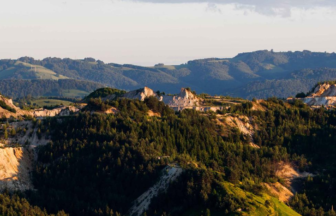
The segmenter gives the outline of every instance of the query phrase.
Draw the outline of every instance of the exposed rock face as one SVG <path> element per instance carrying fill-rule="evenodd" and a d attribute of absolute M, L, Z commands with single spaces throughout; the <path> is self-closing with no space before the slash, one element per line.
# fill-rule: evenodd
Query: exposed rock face
<path fill-rule="evenodd" d="M 67 116 L 71 114 L 71 112 L 78 112 L 79 110 L 78 108 L 71 106 L 67 107 L 61 107 L 50 110 L 44 109 L 38 109 L 31 112 L 31 114 L 35 117 L 51 117 L 59 115 L 60 116 Z"/>
<path fill-rule="evenodd" d="M 7 105 L 15 109 L 16 107 L 13 103 L 12 99 L 7 98 L 2 95 L 0 95 L 0 100 L 4 101 Z"/>
<path fill-rule="evenodd" d="M 224 126 L 228 126 L 232 128 L 238 128 L 241 133 L 249 137 L 249 145 L 255 148 L 260 148 L 259 146 L 254 143 L 253 137 L 254 133 L 258 130 L 258 127 L 254 122 L 253 118 L 242 115 L 238 116 L 235 116 L 231 114 L 227 114 L 223 115 L 217 115 L 217 123 Z"/>
<path fill-rule="evenodd" d="M 16 134 L 16 136 L 8 138 L 5 142 L 6 143 L 10 145 L 13 144 L 18 144 L 22 145 L 29 144 L 29 147 L 32 149 L 36 147 L 41 145 L 45 145 L 51 141 L 43 135 L 39 137 L 38 134 L 38 127 L 36 126 L 34 127 L 32 122 L 30 121 L 20 121 L 18 122 L 13 122 L 9 124 L 10 128 L 14 128 L 17 132 L 20 127 L 21 129 L 26 128 L 26 132 L 21 132 L 20 134 Z"/>
<path fill-rule="evenodd" d="M 273 196 L 277 197 L 280 201 L 284 202 L 288 202 L 294 195 L 292 191 L 291 191 L 287 188 L 278 182 L 274 183 L 263 183 L 264 186 L 270 191 Z"/>
<path fill-rule="evenodd" d="M 123 97 L 131 99 L 137 99 L 143 101 L 146 99 L 144 98 L 150 97 L 152 96 L 157 97 L 157 94 L 151 89 L 147 87 L 144 87 L 144 88 L 128 92 L 127 93 L 123 95 Z"/>
<path fill-rule="evenodd" d="M 105 111 L 91 111 L 91 114 L 97 113 L 102 114 L 115 114 L 119 113 L 119 110 L 117 108 L 113 107 L 110 108 Z"/>
<path fill-rule="evenodd" d="M 310 106 L 323 106 L 321 105 L 328 107 L 336 105 L 336 86 L 335 84 L 331 85 L 327 83 L 326 83 L 319 85 L 314 89 L 312 94 L 305 98 L 303 98 L 303 102 Z"/>
<path fill-rule="evenodd" d="M 22 110 L 14 105 L 12 99 L 7 98 L 1 95 L 0 96 L 0 101 L 2 101 L 8 106 L 16 110 L 16 112 L 15 113 L 2 108 L 1 106 L 0 109 L 0 117 L 10 118 L 11 117 L 17 118 L 18 116 L 31 115 L 29 111 Z"/>
<path fill-rule="evenodd" d="M 32 168 L 32 160 L 33 156 L 30 151 L 21 147 L 16 148 L 12 148 L 0 148 L 0 190 L 6 189 L 13 190 L 18 190 L 23 191 L 29 189 L 33 189 L 29 174 Z"/>
<path fill-rule="evenodd" d="M 144 88 L 132 91 L 129 92 L 123 95 L 123 97 L 131 99 L 138 99 L 142 101 L 151 96 L 155 97 L 160 101 L 164 102 L 164 103 L 178 111 L 187 108 L 192 108 L 199 105 L 199 103 L 200 99 L 190 91 L 184 88 L 182 88 L 179 94 L 171 96 L 167 95 L 158 96 L 153 90 L 147 87 L 144 87 Z"/>
<path fill-rule="evenodd" d="M 15 109 L 16 112 L 12 112 L 1 107 L 0 108 L 0 117 L 10 118 L 11 117 L 17 118 L 21 116 L 45 117 L 51 117 L 59 115 L 60 116 L 67 116 L 71 114 L 72 113 L 77 112 L 80 110 L 79 109 L 73 106 L 67 106 L 69 107 L 64 106 L 56 108 L 51 110 L 43 109 L 38 109 L 30 111 L 22 110 L 14 105 L 12 99 L 9 99 L 1 95 L 0 96 L 0 101 L 4 101 L 6 105 L 14 109 Z"/>
<path fill-rule="evenodd" d="M 281 162 L 277 164 L 275 172 L 275 175 L 280 178 L 284 179 L 285 182 L 284 182 L 287 187 L 291 187 L 291 191 L 295 193 L 296 191 L 296 189 L 291 186 L 293 186 L 292 184 L 296 179 L 305 178 L 309 176 L 315 176 L 311 173 L 305 172 L 300 172 L 296 169 L 294 165 L 290 163 Z"/>
<path fill-rule="evenodd" d="M 164 102 L 166 104 L 171 107 L 191 107 L 198 106 L 199 104 L 199 98 L 191 92 L 188 90 L 184 88 L 181 88 L 181 90 L 179 94 L 175 96 L 165 96 L 167 95 L 161 96 L 160 95 L 159 100 Z"/>
<path fill-rule="evenodd" d="M 167 190 L 170 183 L 176 180 L 176 178 L 182 174 L 183 169 L 176 165 L 172 166 L 168 165 L 163 171 L 163 174 L 158 182 L 152 187 L 145 192 L 139 197 L 135 200 L 133 205 L 130 210 L 129 215 L 134 216 L 139 216 L 143 214 L 149 206 L 151 202 L 152 199 L 156 196 L 157 196 L 160 191 L 165 191 Z"/>

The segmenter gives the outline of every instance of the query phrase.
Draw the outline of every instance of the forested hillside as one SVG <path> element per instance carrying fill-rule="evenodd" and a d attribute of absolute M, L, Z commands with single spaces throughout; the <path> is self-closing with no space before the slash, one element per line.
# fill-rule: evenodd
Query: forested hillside
<path fill-rule="evenodd" d="M 91 58 L 80 60 L 53 58 L 46 58 L 42 60 L 37 60 L 27 57 L 20 58 L 16 60 L 0 60 L 0 79 L 27 79 L 31 80 L 38 79 L 50 79 L 54 80 L 71 79 L 85 80 L 100 83 L 106 86 L 127 90 L 148 86 L 156 91 L 159 90 L 168 93 L 174 93 L 175 89 L 188 86 L 200 93 L 227 95 L 246 98 L 286 97 L 311 88 L 313 83 L 336 78 L 336 53 L 317 53 L 308 51 L 298 52 L 275 52 L 265 50 L 239 54 L 233 58 L 216 58 L 195 60 L 179 65 L 165 65 L 161 64 L 151 67 L 144 67 L 127 64 L 123 65 L 111 63 L 107 63 Z M 0 92 L 4 91 L 0 85 Z"/>
<path fill-rule="evenodd" d="M 240 89 L 232 91 L 232 95 L 242 96 L 246 98 L 252 99 L 253 97 L 258 98 L 266 98 L 272 96 L 283 98 L 294 96 L 299 92 L 308 92 L 317 82 L 321 82 L 336 79 L 336 69 L 324 68 L 317 69 L 306 69 L 300 70 L 293 72 L 285 78 L 281 79 L 274 79 L 262 81 L 259 81 L 247 84 L 246 86 Z"/>
<path fill-rule="evenodd" d="M 9 80 L 0 80 L 0 85 L 1 93 L 15 99 L 25 97 L 29 95 L 34 97 L 49 96 L 63 97 L 76 98 L 81 98 L 87 95 L 91 92 L 104 86 L 100 84 L 88 81 L 74 80 L 70 79 L 50 80 L 15 80 L 11 79 Z"/>
<path fill-rule="evenodd" d="M 174 215 L 179 215 L 198 206 L 199 213 L 195 212 L 195 216 L 207 208 L 216 211 L 224 211 L 234 212 L 238 207 L 248 211 L 254 204 L 248 204 L 237 194 L 232 194 L 230 199 L 226 196 L 225 188 L 219 189 L 219 194 L 214 196 L 212 187 L 219 187 L 212 184 L 219 181 L 223 184 L 245 182 L 242 187 L 251 197 L 244 198 L 253 202 L 253 190 L 259 197 L 264 193 L 257 182 L 263 181 L 277 180 L 272 171 L 274 162 L 290 158 L 284 149 L 275 152 L 278 147 L 266 146 L 260 151 L 248 146 L 238 131 L 231 131 L 226 138 L 218 135 L 219 126 L 208 117 L 191 110 L 187 110 L 177 115 L 169 108 L 153 98 L 143 102 L 124 99 L 110 102 L 104 106 L 114 106 L 121 112 L 116 115 L 96 115 L 84 114 L 64 120 L 61 124 L 55 119 L 47 121 L 41 127 L 49 130 L 53 135 L 53 143 L 39 150 L 39 164 L 34 173 L 34 181 L 39 193 L 34 194 L 33 202 L 50 210 L 55 211 L 63 209 L 73 215 L 86 215 L 99 214 L 100 209 L 104 215 L 107 209 L 126 214 L 131 205 L 133 200 L 154 183 L 160 175 L 159 171 L 170 162 L 175 161 L 188 171 L 182 178 L 186 178 L 191 181 L 194 175 L 198 176 L 198 172 L 204 173 L 208 180 L 190 191 L 195 197 L 195 204 L 190 204 L 178 210 L 157 208 L 157 213 L 162 211 Z M 163 117 L 148 119 L 147 112 L 150 108 Z M 102 102 L 98 99 L 90 102 L 90 107 L 100 107 Z M 191 162 L 197 163 L 204 168 L 199 170 L 192 165 L 187 165 Z M 198 187 L 207 189 L 199 194 Z M 163 156 L 169 156 L 164 160 L 157 159 Z M 255 179 L 256 182 L 251 182 L 247 179 Z M 208 202 L 206 197 L 213 197 Z M 187 181 L 180 179 L 181 183 Z"/>
<path fill-rule="evenodd" d="M 289 104 L 274 98 L 258 102 L 262 109 L 253 110 L 250 102 L 234 105 L 228 110 L 204 113 L 193 110 L 186 110 L 176 113 L 153 96 L 142 102 L 137 100 L 121 99 L 106 101 L 91 98 L 85 111 L 72 116 L 61 118 L 50 118 L 33 122 L 38 128 L 39 136 L 52 137 L 50 144 L 38 147 L 38 159 L 32 174 L 34 189 L 23 194 L 30 203 L 53 213 L 63 211 L 71 215 L 128 215 L 130 207 L 134 205 L 133 201 L 158 181 L 165 167 L 172 164 L 178 164 L 183 170 L 182 174 L 168 187 L 167 192 L 162 191 L 153 199 L 148 208 L 142 215 L 169 215 L 173 216 L 186 215 L 198 216 L 207 215 L 298 215 L 295 211 L 303 215 L 333 215 L 332 206 L 336 203 L 334 163 L 333 159 L 336 154 L 336 150 L 333 146 L 336 121 L 336 114 L 323 108 L 312 110 L 300 101 Z M 296 195 L 285 204 L 265 188 L 265 184 L 271 185 L 277 182 L 286 185 L 285 179 L 276 173 L 282 163 L 292 164 L 300 170 L 312 173 L 295 183 Z M 219 117 L 228 115 L 233 117 L 248 116 L 258 128 L 251 137 L 241 132 L 239 128 L 231 127 L 226 122 L 218 123 Z M 112 107 L 119 111 L 112 114 L 91 114 L 92 110 L 103 111 Z M 156 114 L 151 117 L 149 111 Z M 251 145 L 251 138 L 256 145 Z"/>

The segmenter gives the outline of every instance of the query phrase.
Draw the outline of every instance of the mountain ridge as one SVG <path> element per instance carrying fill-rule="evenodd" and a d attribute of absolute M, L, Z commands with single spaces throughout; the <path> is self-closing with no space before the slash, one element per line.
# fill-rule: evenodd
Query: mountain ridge
<path fill-rule="evenodd" d="M 170 93 L 179 88 L 188 86 L 200 93 L 227 95 L 252 99 L 253 97 L 264 98 L 273 96 L 280 97 L 286 97 L 311 88 L 311 84 L 324 80 L 336 79 L 336 53 L 328 53 L 304 51 L 286 52 L 277 52 L 265 50 L 255 51 L 256 52 L 241 53 L 232 58 L 212 58 L 192 60 L 180 65 L 170 65 L 158 64 L 152 67 L 140 66 L 128 64 L 105 63 L 92 57 L 79 60 L 55 58 L 48 57 L 39 61 L 29 57 L 22 57 L 16 60 L 0 60 L 0 79 L 18 79 L 22 80 L 47 79 L 61 80 L 71 79 L 94 82 L 102 85 L 120 89 L 129 90 L 147 86 L 153 89 Z M 277 91 L 269 87 L 269 85 L 278 85 L 281 91 Z"/>

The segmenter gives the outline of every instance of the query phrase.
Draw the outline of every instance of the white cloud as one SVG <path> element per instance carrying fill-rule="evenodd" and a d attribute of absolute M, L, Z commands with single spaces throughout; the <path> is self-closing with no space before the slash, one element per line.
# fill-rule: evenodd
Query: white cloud
<path fill-rule="evenodd" d="M 291 9 L 293 8 L 306 9 L 310 9 L 318 7 L 336 7 L 336 0 L 123 0 L 126 1 L 144 2 L 151 3 L 168 3 L 172 4 L 185 3 L 208 3 L 208 9 L 215 9 L 218 13 L 219 7 L 215 5 L 234 4 L 238 5 L 238 9 L 242 7 L 247 7 L 256 12 L 261 14 L 268 15 L 276 15 L 284 17 L 287 17 L 291 15 Z"/>
<path fill-rule="evenodd" d="M 217 13 L 221 13 L 221 10 L 216 4 L 212 3 L 208 3 L 206 10 L 207 11 Z"/>

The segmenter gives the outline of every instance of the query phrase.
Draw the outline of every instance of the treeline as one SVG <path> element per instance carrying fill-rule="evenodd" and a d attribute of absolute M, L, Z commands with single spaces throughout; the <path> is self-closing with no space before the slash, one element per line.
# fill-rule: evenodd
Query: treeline
<path fill-rule="evenodd" d="M 64 94 L 69 90 L 79 90 L 87 92 L 91 92 L 97 89 L 102 87 L 102 85 L 97 83 L 85 81 L 73 80 L 68 79 L 62 80 L 18 80 L 0 80 L 0 92 L 4 95 L 11 97 L 15 99 L 25 97 L 29 95 L 34 96 L 32 97 L 49 96 L 64 97 Z"/>
<path fill-rule="evenodd" d="M 64 211 L 60 211 L 55 214 L 48 214 L 46 210 L 43 210 L 36 206 L 34 206 L 30 205 L 28 201 L 24 198 L 23 197 L 22 199 L 20 195 L 12 194 L 14 195 L 10 195 L 7 192 L 0 194 L 0 213 L 1 215 L 22 216 L 37 216 L 35 215 L 44 216 L 69 216 Z"/>
<path fill-rule="evenodd" d="M 99 98 L 103 98 L 105 97 L 114 95 L 116 99 L 118 97 L 119 97 L 127 92 L 126 91 L 112 88 L 100 88 L 91 93 L 83 99 L 85 100 L 83 101 L 89 101 L 90 99 Z"/>

